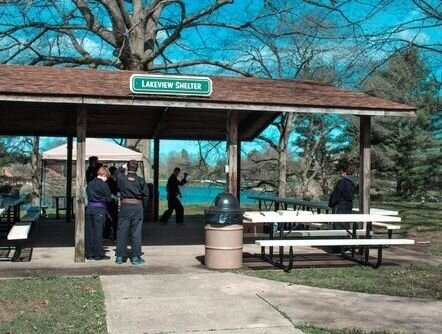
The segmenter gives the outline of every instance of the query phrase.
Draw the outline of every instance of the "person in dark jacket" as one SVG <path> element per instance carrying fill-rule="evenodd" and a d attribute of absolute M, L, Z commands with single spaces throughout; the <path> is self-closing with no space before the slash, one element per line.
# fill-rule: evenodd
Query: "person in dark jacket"
<path fill-rule="evenodd" d="M 103 165 L 98 165 L 98 157 L 96 156 L 90 156 L 89 159 L 89 165 L 85 172 L 87 185 L 89 183 L 97 177 L 97 173 L 98 169 Z"/>
<path fill-rule="evenodd" d="M 107 183 L 106 182 L 110 175 L 108 169 L 102 166 L 97 173 L 97 177 L 88 183 L 86 190 L 88 204 L 86 209 L 85 242 L 86 258 L 89 260 L 99 260 L 110 259 L 110 257 L 104 254 L 102 245 L 103 237 L 103 230 L 106 222 L 107 210 L 107 203 L 111 201 L 111 192 Z"/>
<path fill-rule="evenodd" d="M 356 192 L 358 188 L 354 177 L 353 176 L 353 169 L 350 165 L 346 165 L 341 168 L 341 174 L 342 176 L 335 186 L 333 191 L 330 196 L 328 206 L 332 208 L 332 213 L 337 214 L 351 214 L 353 207 L 353 199 Z M 350 229 L 350 223 L 335 223 L 335 229 Z"/>
<path fill-rule="evenodd" d="M 143 198 L 148 197 L 149 193 L 147 184 L 143 178 L 137 175 L 138 165 L 138 161 L 132 160 L 127 163 L 127 175 L 124 166 L 117 170 L 116 175 L 117 185 L 120 192 L 121 200 L 121 204 L 118 220 L 116 256 L 116 263 L 121 264 L 125 262 L 127 258 L 127 246 L 128 240 L 130 237 L 131 251 L 131 263 L 134 265 L 139 265 L 145 262 L 141 257 L 142 253 L 141 248 L 141 241 L 143 217 Z"/>
<path fill-rule="evenodd" d="M 342 177 L 337 183 L 333 191 L 330 196 L 328 205 L 332 208 L 332 212 L 336 214 L 351 214 L 353 206 L 353 199 L 357 189 L 357 185 L 354 177 L 353 176 L 353 169 L 350 165 L 345 165 L 341 170 Z"/>
<path fill-rule="evenodd" d="M 112 200 L 107 203 L 107 213 L 108 211 L 107 219 L 103 234 L 103 239 L 108 239 L 112 238 L 112 240 L 116 241 L 117 230 L 118 226 L 118 190 L 117 183 L 115 177 L 115 175 L 117 168 L 114 166 L 109 167 L 110 177 L 108 178 L 107 183 L 112 194 Z"/>
<path fill-rule="evenodd" d="M 355 179 L 353 176 L 353 168 L 348 165 L 344 165 L 341 169 L 341 178 L 336 184 L 334 189 L 329 198 L 328 206 L 332 208 L 332 214 L 351 214 L 353 207 L 353 200 L 354 196 L 358 189 Z M 350 232 L 351 228 L 351 223 L 345 222 L 338 222 L 334 224 L 334 229 L 344 229 Z M 349 251 L 350 249 L 346 247 L 333 247 L 332 251 L 337 253 Z"/>
<path fill-rule="evenodd" d="M 180 168 L 176 167 L 171 175 L 168 180 L 166 187 L 167 194 L 168 208 L 163 214 L 160 219 L 160 223 L 167 224 L 168 221 L 174 210 L 175 210 L 176 214 L 176 223 L 183 226 L 184 218 L 184 209 L 180 200 L 179 199 L 182 195 L 179 187 L 187 183 L 187 173 L 184 173 L 184 177 L 179 181 L 178 177 L 180 173 Z"/>

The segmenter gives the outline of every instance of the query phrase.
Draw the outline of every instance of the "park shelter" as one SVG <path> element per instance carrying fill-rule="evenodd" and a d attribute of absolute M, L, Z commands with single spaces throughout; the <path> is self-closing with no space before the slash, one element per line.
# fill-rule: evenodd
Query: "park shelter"
<path fill-rule="evenodd" d="M 240 170 L 239 157 L 241 141 L 251 141 L 283 112 L 306 113 L 333 113 L 358 116 L 360 121 L 360 208 L 364 213 L 369 211 L 370 171 L 370 138 L 371 116 L 392 116 L 403 117 L 416 115 L 413 107 L 311 81 L 261 79 L 249 77 L 210 77 L 213 87 L 207 96 L 182 95 L 171 92 L 139 94 L 131 90 L 131 76 L 144 74 L 132 71 L 110 71 L 93 69 L 0 65 L 0 117 L 2 121 L 0 135 L 61 136 L 68 138 L 68 147 L 72 147 L 72 138 L 77 136 L 77 155 L 84 158 L 77 160 L 76 214 L 76 261 L 84 261 L 83 239 L 84 235 L 84 172 L 84 163 L 77 163 L 85 158 L 85 137 L 107 138 L 112 137 L 154 139 L 154 195 L 158 189 L 159 143 L 160 139 L 205 140 L 226 140 L 228 151 L 228 190 L 233 194 L 237 194 Z M 158 198 L 154 198 L 154 215 L 158 208 Z M 68 161 L 73 158 L 68 155 Z"/>

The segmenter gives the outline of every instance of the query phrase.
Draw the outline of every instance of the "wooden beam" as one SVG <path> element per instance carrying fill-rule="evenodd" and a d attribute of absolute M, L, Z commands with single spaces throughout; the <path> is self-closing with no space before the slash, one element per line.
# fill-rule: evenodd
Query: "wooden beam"
<path fill-rule="evenodd" d="M 237 169 L 236 167 L 237 173 L 237 186 L 236 184 L 237 191 L 237 195 L 238 203 L 240 203 L 241 182 L 241 142 L 242 141 L 238 140 L 237 145 Z"/>
<path fill-rule="evenodd" d="M 318 113 L 369 116 L 385 116 L 408 117 L 415 117 L 416 115 L 414 108 L 382 109 L 357 109 L 334 107 L 324 107 L 285 105 L 266 104 L 232 103 L 221 103 L 196 101 L 198 102 L 182 100 L 183 101 L 134 99 L 131 97 L 126 99 L 101 97 L 97 98 L 91 97 L 65 97 L 51 96 L 17 95 L 7 94 L 9 95 L 0 94 L 0 101 L 40 102 L 72 104 L 109 105 L 116 105 L 132 107 L 151 107 L 204 109 L 248 111 L 256 111 L 308 113 Z"/>
<path fill-rule="evenodd" d="M 371 120 L 370 116 L 360 116 L 360 165 L 359 188 L 359 213 L 369 213 L 370 209 L 370 200 L 371 172 L 371 151 L 370 142 Z"/>
<path fill-rule="evenodd" d="M 76 172 L 76 205 L 75 228 L 75 262 L 85 262 L 85 200 L 84 196 L 85 192 L 85 154 L 87 118 L 87 109 L 85 105 L 79 105 L 77 111 L 77 149 Z"/>
<path fill-rule="evenodd" d="M 67 139 L 67 160 L 66 162 L 67 166 L 67 171 L 66 182 L 67 180 L 66 189 L 66 217 L 65 215 L 66 222 L 70 222 L 71 220 L 72 206 L 72 200 L 71 202 L 72 194 L 72 155 L 73 141 L 73 137 L 69 135 Z"/>
<path fill-rule="evenodd" d="M 157 221 L 159 217 L 159 165 L 160 145 L 160 141 L 158 137 L 154 137 L 154 151 L 153 172 L 153 215 L 154 221 Z"/>
<path fill-rule="evenodd" d="M 239 116 L 237 111 L 230 111 L 228 116 L 227 127 L 227 132 L 228 136 L 227 140 L 228 144 L 228 184 L 227 186 L 228 192 L 235 196 L 238 196 L 237 179 L 238 181 L 238 169 L 237 171 L 238 163 L 238 122 Z"/>

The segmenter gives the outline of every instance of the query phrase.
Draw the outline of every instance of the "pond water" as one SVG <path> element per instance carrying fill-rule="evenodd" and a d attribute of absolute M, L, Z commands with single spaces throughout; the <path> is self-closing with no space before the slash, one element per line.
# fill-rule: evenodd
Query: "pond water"
<path fill-rule="evenodd" d="M 223 187 L 218 186 L 214 185 L 185 185 L 180 187 L 182 195 L 181 202 L 184 204 L 203 204 L 208 205 L 213 204 L 215 198 L 218 193 L 225 191 Z M 253 191 L 241 191 L 241 197 L 240 195 L 241 204 L 253 204 L 257 203 L 257 200 L 248 199 L 247 196 L 252 195 L 259 195 L 259 192 Z M 160 184 L 159 188 L 160 196 L 160 201 L 166 201 L 167 199 L 166 187 L 165 184 Z"/>

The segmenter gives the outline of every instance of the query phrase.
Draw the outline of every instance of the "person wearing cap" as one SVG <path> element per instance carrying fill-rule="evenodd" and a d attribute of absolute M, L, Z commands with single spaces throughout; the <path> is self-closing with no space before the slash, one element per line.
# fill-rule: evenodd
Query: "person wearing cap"
<path fill-rule="evenodd" d="M 169 178 L 166 186 L 167 196 L 168 208 L 162 215 L 159 221 L 162 224 L 167 224 L 168 221 L 174 210 L 175 210 L 176 214 L 176 223 L 179 225 L 183 225 L 184 219 L 184 209 L 179 197 L 183 196 L 182 195 L 179 187 L 187 183 L 187 173 L 184 173 L 184 177 L 179 181 L 178 177 L 180 173 L 180 168 L 176 167 L 173 172 Z"/>
<path fill-rule="evenodd" d="M 127 259 L 127 244 L 129 238 L 131 246 L 131 253 L 130 260 L 133 265 L 139 265 L 145 262 L 141 257 L 141 241 L 143 217 L 143 198 L 148 197 L 149 195 L 148 185 L 143 178 L 137 175 L 138 166 L 138 162 L 134 160 L 130 160 L 125 166 L 119 168 L 116 173 L 116 179 L 121 198 L 121 202 L 120 211 L 118 217 L 117 243 L 116 252 L 116 264 L 123 264 Z M 125 172 L 127 167 L 127 175 Z"/>
<path fill-rule="evenodd" d="M 105 255 L 103 251 L 103 230 L 106 222 L 107 212 L 107 203 L 111 201 L 112 195 L 108 185 L 106 182 L 110 175 L 109 170 L 105 167 L 99 167 L 96 178 L 89 182 L 86 189 L 86 192 L 88 203 L 86 210 L 85 229 L 85 242 L 86 258 L 89 260 L 101 260 L 110 259 L 110 257 Z"/>

